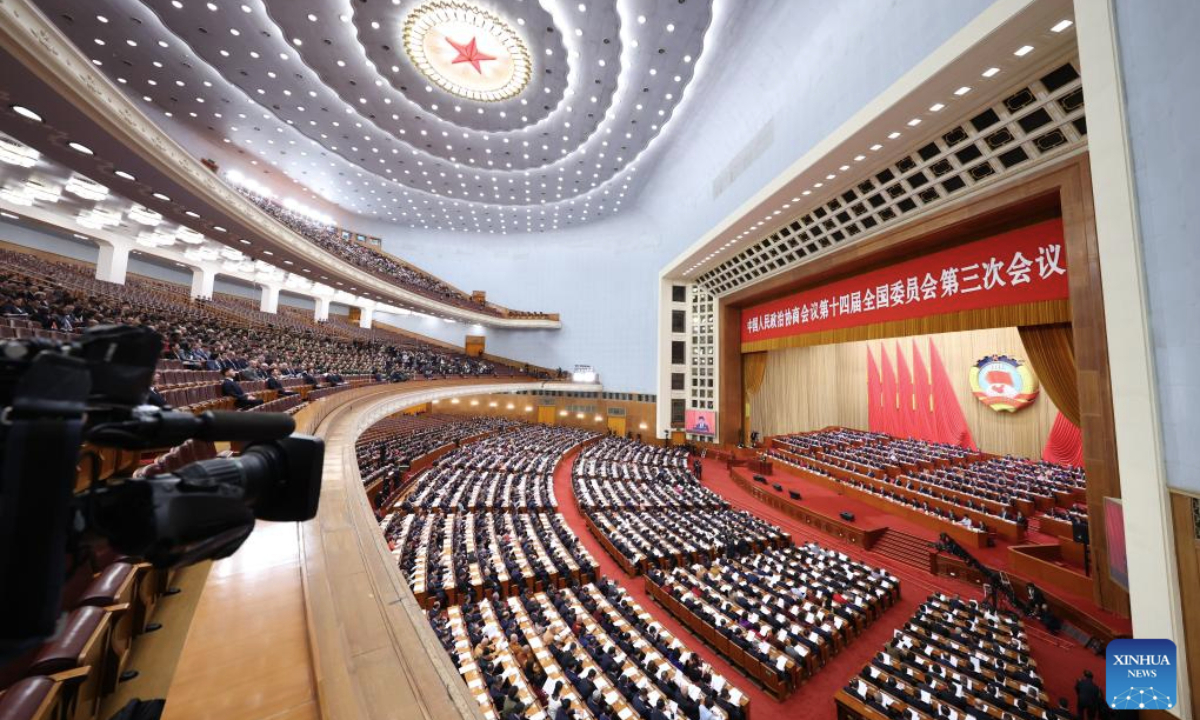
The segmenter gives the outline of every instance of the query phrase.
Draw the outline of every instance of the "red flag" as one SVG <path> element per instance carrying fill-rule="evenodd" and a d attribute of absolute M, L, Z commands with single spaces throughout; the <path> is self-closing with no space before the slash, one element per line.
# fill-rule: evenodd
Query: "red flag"
<path fill-rule="evenodd" d="M 959 446 L 973 450 L 977 450 L 961 408 L 939 354 L 931 338 L 929 342 L 934 404 L 934 413 L 937 424 L 938 441 Z"/>
<path fill-rule="evenodd" d="M 897 386 L 896 379 L 891 362 L 886 351 L 886 347 L 881 345 L 880 354 L 882 366 L 882 396 L 881 419 L 881 431 L 893 435 L 900 435 L 901 425 L 899 420 L 897 402 Z"/>
<path fill-rule="evenodd" d="M 868 406 L 868 430 L 872 432 L 881 432 L 882 386 L 878 366 L 868 345 L 867 350 L 867 384 Z"/>
<path fill-rule="evenodd" d="M 932 408 L 932 389 L 927 369 L 915 339 L 912 343 L 915 411 L 915 415 L 919 430 L 919 437 L 924 440 L 937 441 L 936 422 Z"/>
<path fill-rule="evenodd" d="M 1072 423 L 1060 412 L 1057 416 L 1048 437 L 1042 456 L 1043 460 L 1064 465 L 1083 466 L 1082 435 L 1081 430 Z"/>
<path fill-rule="evenodd" d="M 898 376 L 897 393 L 899 431 L 897 435 L 907 438 L 919 438 L 919 433 L 916 422 L 913 398 L 913 379 L 898 342 L 896 346 L 897 378 Z"/>

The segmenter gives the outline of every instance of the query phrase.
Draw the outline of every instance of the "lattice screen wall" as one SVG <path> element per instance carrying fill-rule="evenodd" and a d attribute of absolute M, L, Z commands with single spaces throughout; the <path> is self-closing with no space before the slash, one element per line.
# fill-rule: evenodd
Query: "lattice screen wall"
<path fill-rule="evenodd" d="M 938 136 L 878 167 L 871 175 L 813 206 L 723 263 L 699 275 L 696 282 L 718 297 L 825 253 L 894 227 L 907 219 L 1026 170 L 1085 148 L 1087 131 L 1078 59 L 1072 56 L 1047 64 L 1027 82 L 1011 88 L 1000 99 L 963 122 L 944 128 Z"/>

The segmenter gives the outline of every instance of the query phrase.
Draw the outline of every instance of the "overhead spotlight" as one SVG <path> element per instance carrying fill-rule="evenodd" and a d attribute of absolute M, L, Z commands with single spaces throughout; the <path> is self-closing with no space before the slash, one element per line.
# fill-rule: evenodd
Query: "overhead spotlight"
<path fill-rule="evenodd" d="M 17 114 L 30 120 L 37 122 L 43 122 L 43 118 L 35 112 L 21 105 L 11 105 L 10 108 Z"/>

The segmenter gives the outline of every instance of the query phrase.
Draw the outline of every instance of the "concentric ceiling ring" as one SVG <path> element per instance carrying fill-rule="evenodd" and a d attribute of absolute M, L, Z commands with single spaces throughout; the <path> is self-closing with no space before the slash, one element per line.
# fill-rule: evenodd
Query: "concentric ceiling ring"
<path fill-rule="evenodd" d="M 526 44 L 512 27 L 493 13 L 468 3 L 454 0 L 434 0 L 415 9 L 407 16 L 403 29 L 403 45 L 410 59 L 425 77 L 445 91 L 459 97 L 480 102 L 500 102 L 518 96 L 528 85 L 532 75 L 532 61 Z"/>

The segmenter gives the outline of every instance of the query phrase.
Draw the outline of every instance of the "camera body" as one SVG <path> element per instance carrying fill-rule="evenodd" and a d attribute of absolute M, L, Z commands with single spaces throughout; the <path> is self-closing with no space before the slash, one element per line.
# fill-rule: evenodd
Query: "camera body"
<path fill-rule="evenodd" d="M 146 327 L 102 326 L 85 331 L 78 342 L 62 345 L 41 340 L 0 342 L 0 664 L 35 645 L 53 633 L 60 609 L 63 584 L 70 570 L 68 561 L 85 539 L 100 538 L 121 554 L 143 558 L 159 567 L 174 567 L 227 556 L 236 551 L 253 530 L 256 519 L 301 522 L 316 516 L 325 447 L 320 439 L 296 434 L 293 418 L 281 413 L 206 412 L 200 415 L 144 405 L 163 345 L 161 336 Z M 245 442 L 240 456 L 197 461 L 172 474 L 97 481 L 77 496 L 74 491 L 82 444 L 133 450 L 172 447 L 190 439 Z"/>

